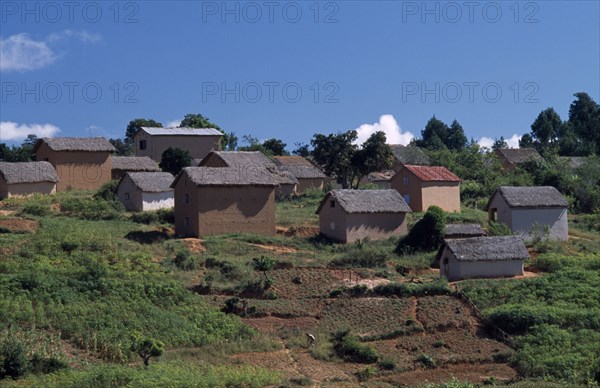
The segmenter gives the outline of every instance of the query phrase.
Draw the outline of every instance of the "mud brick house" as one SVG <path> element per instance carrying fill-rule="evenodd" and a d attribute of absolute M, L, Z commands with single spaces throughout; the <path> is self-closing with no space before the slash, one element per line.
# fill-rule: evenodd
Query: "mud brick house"
<path fill-rule="evenodd" d="M 49 162 L 28 162 L 16 163 L 0 162 L 0 199 L 16 196 L 25 196 L 37 193 L 44 194 L 54 194 L 56 191 L 56 186 L 59 179 L 55 169 Z"/>
<path fill-rule="evenodd" d="M 526 148 L 512 149 L 506 148 L 504 149 L 497 149 L 495 152 L 499 159 L 502 165 L 505 170 L 511 170 L 515 169 L 518 165 L 530 161 L 539 161 L 544 160 L 535 149 L 531 148 Z"/>
<path fill-rule="evenodd" d="M 446 224 L 445 237 L 446 239 L 467 238 L 478 237 L 482 237 L 486 235 L 486 231 L 478 224 Z"/>
<path fill-rule="evenodd" d="M 46 161 L 52 164 L 58 175 L 59 181 L 56 188 L 58 192 L 73 190 L 96 190 L 111 180 L 111 154 L 115 149 L 108 140 L 102 137 L 84 138 L 65 137 L 63 138 L 41 138 L 34 146 L 32 151 L 37 161 Z"/>
<path fill-rule="evenodd" d="M 147 156 L 158 162 L 160 161 L 163 153 L 167 148 L 178 148 L 189 152 L 193 159 L 202 159 L 212 151 L 216 150 L 220 150 L 222 133 L 218 130 L 213 128 L 165 128 L 143 127 L 134 135 L 134 152 L 136 156 Z"/>
<path fill-rule="evenodd" d="M 407 223 L 406 214 L 412 211 L 396 190 L 351 190 L 343 189 L 341 190 L 333 190 L 325 196 L 316 212 L 319 216 L 320 232 L 330 238 L 341 242 L 348 243 L 367 238 L 372 240 L 385 239 L 394 236 L 407 234 Z"/>
<path fill-rule="evenodd" d="M 112 179 L 119 180 L 128 172 L 156 172 L 161 170 L 155 161 L 148 157 L 139 157 L 117 156 L 112 156 L 112 162 L 111 173 Z"/>
<path fill-rule="evenodd" d="M 322 190 L 327 180 L 327 176 L 317 167 L 308 160 L 300 156 L 277 156 L 272 159 L 279 169 L 283 171 L 289 171 L 298 181 L 297 192 L 302 193 L 309 189 L 317 189 Z"/>
<path fill-rule="evenodd" d="M 568 203 L 556 188 L 550 186 L 528 187 L 520 187 L 502 186 L 497 189 L 486 206 L 489 220 L 506 224 L 513 232 L 526 239 L 532 239 L 532 232 L 543 232 L 546 227 L 549 231 L 548 238 L 567 241 L 568 237 L 568 228 L 567 215 Z"/>
<path fill-rule="evenodd" d="M 117 196 L 124 206 L 129 211 L 144 211 L 164 209 L 174 207 L 174 192 L 171 186 L 175 178 L 173 175 L 167 172 L 129 172 L 124 175 L 119 182 L 117 189 Z"/>
<path fill-rule="evenodd" d="M 451 281 L 473 278 L 487 278 L 510 277 L 522 275 L 524 262 L 529 256 L 523 240 L 516 236 L 503 236 L 499 237 L 483 237 L 445 240 L 437 255 L 437 259 L 440 263 L 440 275 Z"/>
<path fill-rule="evenodd" d="M 277 185 L 272 173 L 264 169 L 250 166 L 246 168 L 216 167 L 188 167 L 183 169 L 171 186 L 175 191 L 175 226 L 177 234 L 199 237 L 218 234 L 241 233 L 250 233 L 268 235 L 275 235 L 275 189 Z"/>
<path fill-rule="evenodd" d="M 401 194 L 406 202 L 414 212 L 422 212 L 427 210 L 431 206 L 435 205 L 448 212 L 460 212 L 460 178 L 444 167 L 434 166 L 425 166 L 405 165 L 391 178 L 391 186 Z"/>

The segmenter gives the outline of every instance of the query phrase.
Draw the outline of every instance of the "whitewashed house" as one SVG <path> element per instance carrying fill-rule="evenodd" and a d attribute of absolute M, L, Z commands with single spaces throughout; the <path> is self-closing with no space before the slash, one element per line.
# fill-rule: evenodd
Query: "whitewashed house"
<path fill-rule="evenodd" d="M 119 182 L 117 189 L 117 195 L 120 200 L 128 211 L 145 211 L 156 210 L 174 207 L 174 192 L 171 186 L 175 178 L 172 174 L 165 172 L 129 172 L 124 175 Z"/>
<path fill-rule="evenodd" d="M 488 278 L 511 277 L 523 275 L 524 260 L 530 258 L 522 238 L 515 236 L 500 236 L 498 237 L 482 237 L 445 240 L 437 255 L 440 265 L 440 275 L 451 281 L 474 278 Z"/>
<path fill-rule="evenodd" d="M 502 186 L 492 195 L 486 207 L 490 221 L 504 223 L 515 233 L 526 239 L 532 239 L 532 233 L 542 232 L 544 228 L 548 228 L 548 238 L 567 241 L 568 235 L 567 210 L 568 206 L 567 202 L 556 188 L 550 186 L 530 187 L 516 187 Z"/>

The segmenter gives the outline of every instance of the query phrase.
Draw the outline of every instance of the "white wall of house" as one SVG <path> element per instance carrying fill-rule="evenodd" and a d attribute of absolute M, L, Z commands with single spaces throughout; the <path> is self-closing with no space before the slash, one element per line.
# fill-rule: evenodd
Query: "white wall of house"
<path fill-rule="evenodd" d="M 142 210 L 147 211 L 174 208 L 174 191 L 168 191 L 166 192 L 153 193 L 147 192 L 142 193 L 141 197 L 142 201 Z"/>
<path fill-rule="evenodd" d="M 520 235 L 526 240 L 532 239 L 530 232 L 536 223 L 543 226 L 550 226 L 549 237 L 555 240 L 561 240 L 566 241 L 568 238 L 567 208 L 542 208 L 536 209 L 522 208 L 512 209 L 512 223 L 510 226 L 512 231 Z"/>
<path fill-rule="evenodd" d="M 3 178 L 0 178 L 0 199 L 8 197 L 17 196 L 25 196 L 32 195 L 37 193 L 42 194 L 54 194 L 56 191 L 56 183 L 50 182 L 21 183 L 6 184 Z"/>
<path fill-rule="evenodd" d="M 447 278 L 450 281 L 454 281 L 473 278 L 491 278 L 510 277 L 523 275 L 523 260 L 491 260 L 469 261 L 458 261 L 446 247 L 440 259 L 440 275 Z"/>

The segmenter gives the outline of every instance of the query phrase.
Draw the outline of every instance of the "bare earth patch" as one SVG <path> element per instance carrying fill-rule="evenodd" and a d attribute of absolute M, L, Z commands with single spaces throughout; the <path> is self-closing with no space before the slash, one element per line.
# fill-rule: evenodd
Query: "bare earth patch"
<path fill-rule="evenodd" d="M 33 233 L 38 230 L 39 225 L 37 221 L 32 220 L 28 220 L 20 218 L 11 218 L 5 219 L 0 220 L 0 227 L 5 228 L 9 230 L 14 233 Z"/>
<path fill-rule="evenodd" d="M 395 385 L 406 386 L 419 386 L 431 383 L 441 383 L 446 382 L 455 378 L 462 381 L 467 381 L 481 383 L 491 377 L 501 381 L 511 381 L 517 377 L 516 371 L 505 364 L 490 363 L 488 364 L 456 364 L 434 369 L 417 370 L 398 374 L 388 377 L 381 378 L 380 380 L 388 382 Z"/>
<path fill-rule="evenodd" d="M 195 238 L 184 238 L 179 240 L 192 252 L 195 253 L 199 253 L 206 250 L 206 249 L 202 244 L 203 240 L 202 240 Z"/>
<path fill-rule="evenodd" d="M 276 253 L 294 253 L 298 252 L 298 250 L 293 248 L 287 247 L 270 245 L 256 244 L 248 244 L 254 246 Z"/>

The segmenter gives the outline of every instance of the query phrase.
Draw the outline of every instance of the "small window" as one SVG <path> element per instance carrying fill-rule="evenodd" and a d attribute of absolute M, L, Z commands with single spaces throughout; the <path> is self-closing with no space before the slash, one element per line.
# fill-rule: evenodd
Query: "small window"
<path fill-rule="evenodd" d="M 330 201 L 330 206 L 331 208 L 335 208 L 335 201 L 333 200 Z"/>
<path fill-rule="evenodd" d="M 404 186 L 408 186 L 409 182 L 409 178 L 408 176 L 404 176 L 403 179 L 403 184 Z"/>
<path fill-rule="evenodd" d="M 141 140 L 139 144 L 140 150 L 145 150 L 147 146 L 146 141 L 147 140 Z"/>
<path fill-rule="evenodd" d="M 130 194 L 129 193 L 125 193 L 125 199 L 128 200 L 130 199 Z"/>
<path fill-rule="evenodd" d="M 185 204 L 189 204 L 189 195 L 190 194 L 186 193 L 184 195 L 184 200 Z"/>
<path fill-rule="evenodd" d="M 185 217 L 185 226 L 189 226 L 190 224 L 190 222 L 189 217 Z"/>
<path fill-rule="evenodd" d="M 403 197 L 406 203 L 409 204 L 410 204 L 410 196 L 409 194 L 405 194 L 404 196 L 403 194 Z"/>

